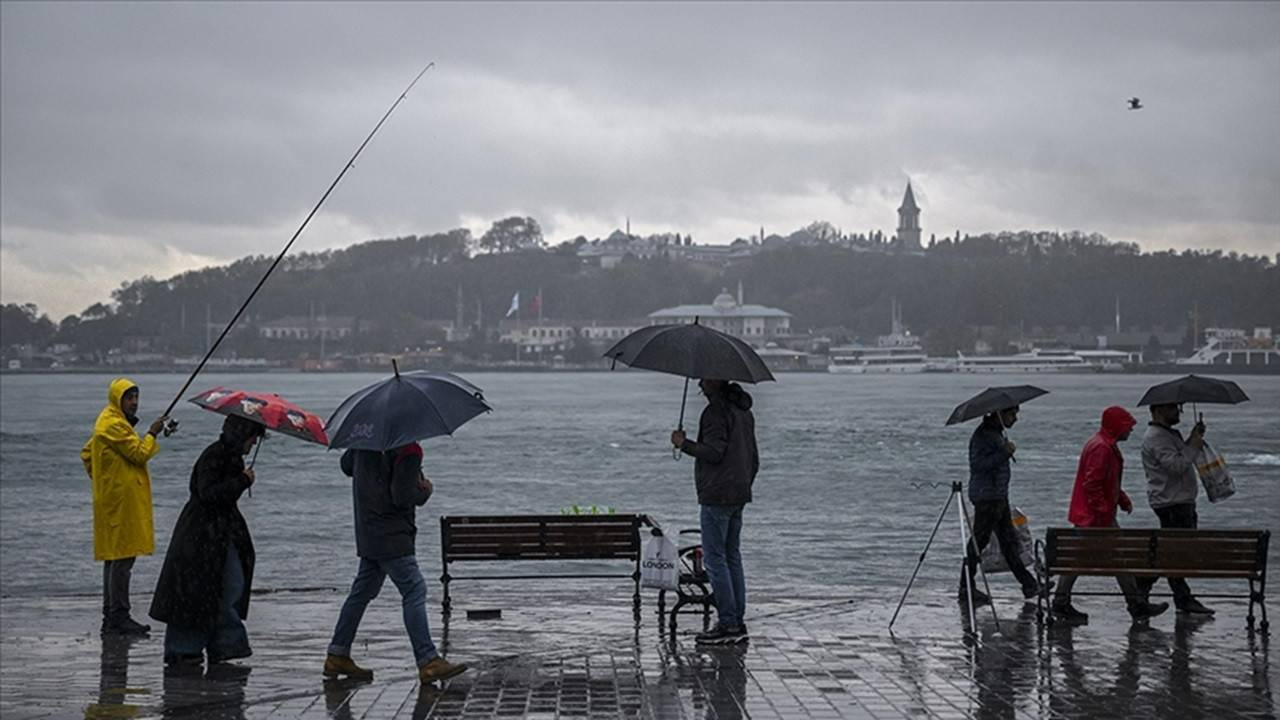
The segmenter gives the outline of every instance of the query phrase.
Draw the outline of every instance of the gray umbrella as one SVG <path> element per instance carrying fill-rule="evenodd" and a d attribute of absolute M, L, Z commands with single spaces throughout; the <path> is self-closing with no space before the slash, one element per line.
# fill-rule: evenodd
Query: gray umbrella
<path fill-rule="evenodd" d="M 485 401 L 481 390 L 464 379 L 452 373 L 417 371 L 400 374 L 396 368 L 394 377 L 365 387 L 344 400 L 328 421 L 325 428 L 331 448 L 348 448 L 384 451 L 423 439 L 449 434 L 477 415 L 493 410 Z"/>
<path fill-rule="evenodd" d="M 661 325 L 644 327 L 629 334 L 609 349 L 603 356 L 629 366 L 677 375 L 685 377 L 685 399 L 690 378 L 738 381 L 753 383 L 775 379 L 764 362 L 747 343 L 733 336 L 701 325 L 696 320 L 691 324 Z M 678 428 L 682 428 L 685 402 L 683 397 Z"/>

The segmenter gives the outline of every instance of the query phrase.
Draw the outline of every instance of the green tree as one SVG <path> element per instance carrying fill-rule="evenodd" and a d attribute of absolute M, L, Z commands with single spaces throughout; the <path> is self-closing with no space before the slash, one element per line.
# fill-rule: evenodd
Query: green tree
<path fill-rule="evenodd" d="M 489 230 L 479 239 L 479 248 L 485 252 L 499 254 L 522 250 L 544 249 L 545 243 L 540 225 L 533 218 L 513 216 L 494 222 Z"/>

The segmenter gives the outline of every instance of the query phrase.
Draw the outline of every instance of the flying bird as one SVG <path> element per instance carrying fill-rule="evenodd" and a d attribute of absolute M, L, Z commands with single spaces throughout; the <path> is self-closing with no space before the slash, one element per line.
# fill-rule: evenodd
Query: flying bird
<path fill-rule="evenodd" d="M 1133 97 L 1128 100 L 1129 110 L 1138 110 L 1144 107 L 1138 97 Z"/>

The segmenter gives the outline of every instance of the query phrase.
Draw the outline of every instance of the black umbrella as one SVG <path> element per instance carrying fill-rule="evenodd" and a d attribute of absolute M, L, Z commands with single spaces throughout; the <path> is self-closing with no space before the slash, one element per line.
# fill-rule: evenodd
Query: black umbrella
<path fill-rule="evenodd" d="M 1048 393 L 1048 391 L 1034 386 L 1022 385 L 989 388 L 956 406 L 945 425 L 960 423 L 971 419 L 1018 406 L 1027 401 Z"/>
<path fill-rule="evenodd" d="M 683 419 L 689 378 L 729 380 L 753 383 L 775 379 L 764 362 L 746 342 L 725 333 L 700 325 L 696 320 L 691 324 L 648 326 L 632 332 L 609 349 L 603 356 L 629 366 L 682 376 L 686 378 L 678 428 L 683 429 Z"/>
<path fill-rule="evenodd" d="M 1153 386 L 1149 388 L 1138 403 L 1139 406 L 1168 404 L 1199 403 L 1234 404 L 1250 400 L 1236 382 L 1194 375 L 1187 376 Z"/>
<path fill-rule="evenodd" d="M 347 398 L 331 416 L 325 427 L 331 448 L 351 448 L 383 451 L 427 438 L 449 434 L 474 417 L 492 409 L 485 401 L 480 389 L 459 376 L 445 372 L 416 371 L 400 374 L 393 361 L 394 377 L 365 387 Z"/>

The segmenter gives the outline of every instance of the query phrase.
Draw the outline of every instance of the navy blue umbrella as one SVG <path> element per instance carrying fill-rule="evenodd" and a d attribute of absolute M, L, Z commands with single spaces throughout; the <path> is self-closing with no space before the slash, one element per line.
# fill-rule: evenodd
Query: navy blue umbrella
<path fill-rule="evenodd" d="M 325 428 L 332 448 L 347 448 L 383 451 L 439 435 L 448 435 L 475 416 L 493 410 L 485 401 L 481 390 L 459 376 L 445 372 L 416 371 L 400 374 L 397 368 L 394 377 L 363 388 L 344 400 L 327 422 Z"/>

